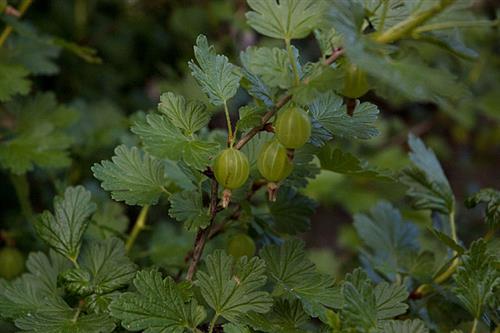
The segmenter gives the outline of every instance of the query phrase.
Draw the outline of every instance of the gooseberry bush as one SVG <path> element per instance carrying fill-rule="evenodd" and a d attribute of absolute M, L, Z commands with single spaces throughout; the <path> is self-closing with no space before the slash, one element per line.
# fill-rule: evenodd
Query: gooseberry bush
<path fill-rule="evenodd" d="M 398 173 L 379 168 L 359 159 L 338 142 L 364 141 L 377 137 L 378 106 L 370 102 L 358 100 L 370 91 L 394 101 L 431 101 L 449 113 L 467 98 L 466 88 L 445 71 L 431 65 L 411 51 L 410 43 L 433 43 L 459 57 L 470 56 L 464 43 L 434 30 L 457 26 L 473 26 L 477 21 L 463 1 L 248 0 L 247 24 L 261 35 L 277 40 L 282 47 L 250 47 L 241 52 L 238 66 L 216 51 L 204 34 L 197 38 L 189 68 L 211 106 L 169 91 L 162 94 L 157 110 L 138 114 L 130 131 L 136 136 L 135 145 L 118 145 L 113 156 L 92 166 L 93 174 L 113 200 L 142 208 L 126 240 L 119 238 L 115 229 L 102 227 L 96 238 L 96 226 L 91 224 L 97 208 L 90 191 L 82 186 L 67 187 L 53 202 L 53 208 L 38 215 L 33 225 L 38 237 L 51 248 L 46 252 L 31 252 L 26 262 L 27 273 L 11 281 L 0 280 L 0 315 L 24 332 L 63 333 L 95 333 L 137 331 L 149 333 L 216 332 L 240 333 L 347 332 L 414 333 L 437 332 L 500 332 L 500 278 L 498 249 L 493 241 L 500 221 L 500 193 L 493 189 L 483 189 L 466 201 L 465 206 L 485 205 L 484 220 L 489 232 L 469 245 L 459 240 L 456 219 L 459 204 L 435 154 L 418 136 L 408 134 L 409 165 Z M 423 227 L 409 220 L 393 205 L 383 200 L 366 213 L 354 215 L 354 226 L 363 244 L 359 253 L 362 266 L 339 278 L 318 271 L 307 255 L 304 242 L 296 236 L 308 228 L 317 203 L 301 191 L 321 169 L 401 183 L 407 187 L 407 195 L 415 210 L 431 212 L 433 224 Z M 130 257 L 143 230 L 147 229 L 152 205 L 168 211 L 169 216 L 195 234 L 193 246 L 180 255 L 185 260 L 172 270 L 148 265 L 140 256 Z M 318 60 L 306 62 L 292 42 L 314 34 L 322 55 Z M 216 111 L 224 111 L 227 130 L 207 128 Z M 238 92 L 249 95 L 251 102 L 234 110 L 230 101 Z M 16 171 L 3 146 L 3 166 Z M 2 251 L 0 258 L 3 270 L 12 256 Z M 41 157 L 32 157 L 35 163 L 54 163 Z M 173 233 L 167 237 L 182 237 Z"/>

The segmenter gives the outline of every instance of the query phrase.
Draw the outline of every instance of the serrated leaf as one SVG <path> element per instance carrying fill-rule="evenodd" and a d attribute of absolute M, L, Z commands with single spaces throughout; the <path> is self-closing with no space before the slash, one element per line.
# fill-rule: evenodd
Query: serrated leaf
<path fill-rule="evenodd" d="M 54 200 L 54 207 L 55 215 L 48 211 L 46 211 L 41 215 L 39 220 L 35 225 L 38 235 L 55 250 L 75 262 L 79 255 L 82 237 L 89 223 L 88 219 L 95 210 L 97 206 L 91 200 L 91 194 L 82 186 L 76 187 L 70 187 L 65 190 L 64 197 L 56 197 Z"/>
<path fill-rule="evenodd" d="M 51 250 L 50 256 L 40 252 L 32 253 L 29 256 L 26 265 L 28 272 L 10 283 L 5 282 L 5 286 L 0 279 L 0 312 L 2 317 L 7 318 L 17 318 L 46 308 L 57 309 L 67 306 L 59 295 L 57 284 L 58 275 L 69 267 L 69 261 L 59 254 Z"/>
<path fill-rule="evenodd" d="M 239 130 L 244 130 L 252 128 L 261 125 L 261 121 L 263 114 L 263 109 L 255 105 L 247 105 L 239 108 L 239 119 L 236 126 Z"/>
<path fill-rule="evenodd" d="M 123 236 L 127 229 L 128 228 L 129 220 L 125 212 L 125 208 L 122 204 L 109 200 L 101 204 L 93 215 L 85 236 L 96 239 L 106 239 L 115 236 Z"/>
<path fill-rule="evenodd" d="M 240 59 L 243 66 L 242 72 L 243 76 L 241 83 L 242 87 L 253 97 L 261 101 L 268 107 L 272 107 L 274 104 L 273 100 L 275 99 L 276 92 L 267 86 L 261 78 L 250 70 L 250 66 L 251 58 L 248 53 L 241 51 L 240 54 Z"/>
<path fill-rule="evenodd" d="M 220 250 L 216 250 L 205 259 L 205 263 L 206 269 L 197 273 L 197 279 L 196 284 L 200 289 L 203 297 L 207 303 L 215 312 L 216 316 L 221 316 L 230 321 L 236 321 L 238 317 L 251 311 L 259 313 L 265 313 L 272 307 L 272 299 L 268 293 L 260 290 L 264 285 L 266 281 L 264 261 L 256 257 L 249 259 L 245 256 L 237 260 Z"/>
<path fill-rule="evenodd" d="M 407 320 L 401 321 L 392 320 L 385 322 L 379 333 L 429 333 L 429 330 L 421 320 L 416 319 L 412 320 L 408 319 Z"/>
<path fill-rule="evenodd" d="M 85 246 L 78 260 L 79 267 L 66 271 L 62 276 L 66 284 L 65 286 L 67 290 L 73 293 L 84 296 L 92 294 L 102 295 L 107 294 L 127 285 L 135 275 L 136 267 L 125 254 L 125 247 L 121 240 L 114 238 L 110 238 L 102 241 L 92 241 Z"/>
<path fill-rule="evenodd" d="M 471 196 L 465 201 L 465 205 L 470 208 L 474 207 L 481 203 L 486 203 L 485 216 L 485 221 L 489 227 L 493 229 L 500 225 L 500 191 L 493 189 L 486 188 L 488 189 L 482 189 L 478 192 L 472 196 Z"/>
<path fill-rule="evenodd" d="M 107 314 L 81 314 L 77 316 L 77 310 L 68 308 L 67 309 L 49 310 L 43 310 L 34 314 L 25 316 L 15 320 L 15 325 L 24 332 L 37 333 L 106 333 L 112 332 L 115 328 L 115 324 Z"/>
<path fill-rule="evenodd" d="M 474 318 L 480 319 L 486 305 L 489 301 L 495 297 L 494 291 L 496 287 L 500 286 L 500 273 L 498 260 L 492 255 L 487 252 L 487 243 L 481 239 L 472 243 L 471 247 L 461 258 L 461 262 L 456 272 L 453 277 L 456 284 L 454 290 L 462 304 Z"/>
<path fill-rule="evenodd" d="M 360 159 L 352 154 L 341 149 L 331 144 L 329 144 L 322 148 L 318 155 L 322 169 L 344 174 L 376 178 L 388 180 L 392 178 L 388 171 L 378 169 L 372 166 L 366 161 Z"/>
<path fill-rule="evenodd" d="M 195 300 L 185 292 L 184 287 L 177 285 L 171 277 L 162 278 L 161 274 L 157 271 L 151 270 L 144 270 L 137 273 L 134 282 L 137 291 L 123 294 L 116 300 L 111 303 L 110 308 L 112 316 L 122 321 L 122 326 L 128 330 L 137 331 L 143 331 L 145 333 L 181 333 L 189 330 L 193 331 L 204 319 L 206 315 L 205 311 L 202 306 L 199 306 Z"/>
<path fill-rule="evenodd" d="M 233 323 L 226 323 L 228 324 L 224 324 L 223 327 L 225 333 L 251 333 L 251 331 L 245 326 Z"/>
<path fill-rule="evenodd" d="M 28 94 L 30 90 L 31 82 L 27 78 L 30 72 L 20 65 L 0 63 L 0 101 L 3 102 L 11 100 L 12 97 L 17 94 L 24 95 Z"/>
<path fill-rule="evenodd" d="M 351 116 L 349 115 L 341 97 L 332 92 L 328 92 L 321 95 L 309 105 L 309 109 L 313 117 L 326 129 L 334 136 L 346 138 L 367 139 L 378 135 L 378 131 L 375 126 L 375 122 L 379 111 L 375 105 L 367 102 L 362 103 L 356 102 L 356 106 Z"/>
<path fill-rule="evenodd" d="M 213 46 L 209 46 L 206 36 L 199 34 L 194 49 L 195 57 L 198 63 L 196 65 L 192 59 L 189 63 L 189 67 L 202 89 L 207 95 L 211 103 L 216 106 L 222 105 L 236 94 L 241 76 L 236 66 L 230 63 L 226 56 L 216 54 Z"/>
<path fill-rule="evenodd" d="M 206 126 L 210 119 L 210 114 L 206 108 L 206 106 L 200 102 L 196 102 L 192 101 L 186 102 L 184 98 L 171 92 L 161 94 L 158 108 L 159 112 L 167 116 L 170 121 L 174 126 L 183 130 L 185 135 L 191 135 Z"/>
<path fill-rule="evenodd" d="M 363 331 L 375 330 L 384 321 L 395 317 L 406 312 L 408 306 L 403 302 L 408 298 L 408 293 L 404 285 L 388 284 L 386 281 L 374 286 L 371 282 L 364 271 L 357 269 L 352 273 L 347 275 L 342 290 L 344 301 L 342 309 L 342 313 L 349 325 Z"/>
<path fill-rule="evenodd" d="M 370 22 L 378 31 L 382 31 L 395 25 L 405 19 L 409 15 L 409 11 L 407 7 L 404 0 L 364 0 L 365 10 L 370 20 Z M 382 19 L 382 15 L 384 23 L 382 28 L 380 25 Z"/>
<path fill-rule="evenodd" d="M 460 255 L 464 252 L 464 248 L 456 242 L 450 237 L 444 233 L 434 228 L 429 228 L 429 229 L 434 236 L 442 243 L 446 246 L 453 250 L 455 252 Z"/>
<path fill-rule="evenodd" d="M 203 171 L 210 163 L 210 159 L 217 153 L 219 146 L 217 143 L 198 140 L 191 137 L 186 136 L 176 127 L 172 123 L 166 116 L 155 114 L 150 114 L 144 119 L 138 120 L 132 128 L 133 132 L 141 137 L 146 151 L 158 158 L 166 158 L 174 161 L 182 159 L 190 166 Z"/>
<path fill-rule="evenodd" d="M 207 208 L 204 207 L 201 195 L 199 191 L 183 191 L 172 194 L 169 199 L 171 205 L 169 211 L 169 215 L 180 222 L 183 222 L 185 227 L 189 230 L 196 230 L 199 228 L 205 228 L 211 222 L 207 212 Z"/>
<path fill-rule="evenodd" d="M 438 160 L 432 150 L 427 148 L 421 140 L 412 134 L 410 134 L 408 143 L 411 150 L 409 156 L 412 163 L 412 167 L 405 169 L 400 178 L 401 182 L 409 187 L 407 193 L 413 200 L 414 206 L 418 209 L 428 209 L 437 211 L 444 214 L 450 214 L 454 208 L 454 198 L 452 190 Z"/>
<path fill-rule="evenodd" d="M 308 323 L 309 317 L 303 309 L 301 302 L 298 300 L 287 301 L 287 300 L 280 299 L 275 302 L 271 311 L 266 314 L 250 313 L 241 319 L 242 321 L 255 330 L 270 333 L 297 333 L 304 332 L 304 325 Z"/>
<path fill-rule="evenodd" d="M 365 250 L 361 252 L 361 256 L 365 258 L 376 271 L 381 271 L 393 281 L 398 273 L 406 269 L 405 265 L 406 257 L 417 256 L 419 249 L 419 231 L 416 225 L 403 219 L 399 211 L 389 203 L 381 201 L 370 210 L 368 214 L 356 214 L 354 217 L 354 225 L 358 234 L 366 245 Z"/>
<path fill-rule="evenodd" d="M 275 293 L 283 293 L 292 299 L 299 299 L 302 303 L 306 312 L 313 317 L 319 317 L 321 320 L 326 321 L 326 311 L 327 307 L 333 307 L 337 308 L 341 306 L 341 300 L 339 290 L 334 285 L 333 278 L 323 274 L 316 272 L 314 264 L 308 260 L 304 248 L 303 242 L 296 240 L 286 241 L 282 246 L 271 245 L 264 247 L 259 254 L 266 261 L 267 273 L 271 281 L 276 284 Z"/>
<path fill-rule="evenodd" d="M 310 0 L 275 0 L 247 0 L 248 4 L 253 11 L 246 13 L 248 24 L 258 32 L 269 37 L 288 40 L 302 38 L 306 37 L 310 32 L 321 24 L 323 16 L 323 7 L 321 2 Z"/>
<path fill-rule="evenodd" d="M 71 124 L 76 120 L 78 115 L 74 110 L 63 105 L 58 105 L 54 95 L 50 93 L 44 93 L 28 98 L 9 103 L 6 108 L 15 121 L 16 125 L 0 145 L 0 164 L 14 173 L 21 174 L 32 170 L 35 165 L 48 168 L 66 167 L 71 162 L 67 149 L 74 140 L 65 132 Z"/>
<path fill-rule="evenodd" d="M 274 228 L 278 233 L 285 233 L 293 235 L 309 230 L 310 226 L 310 217 L 314 212 L 317 205 L 315 201 L 301 194 L 294 189 L 289 187 L 279 189 L 276 202 L 268 202 L 270 215 L 272 219 Z"/>
<path fill-rule="evenodd" d="M 95 177 L 101 181 L 102 188 L 110 192 L 113 199 L 119 201 L 123 201 L 130 205 L 139 205 L 156 204 L 164 191 L 167 181 L 163 164 L 148 154 L 142 152 L 136 147 L 129 148 L 121 144 L 115 150 L 115 154 L 110 161 L 106 160 L 96 164 L 91 168 Z"/>
<path fill-rule="evenodd" d="M 286 50 L 277 48 L 257 47 L 250 47 L 240 56 L 245 59 L 246 68 L 252 73 L 260 77 L 265 84 L 270 87 L 278 87 L 282 89 L 286 89 L 292 87 L 295 81 L 295 78 L 288 54 Z M 295 48 L 296 57 L 298 54 Z"/>

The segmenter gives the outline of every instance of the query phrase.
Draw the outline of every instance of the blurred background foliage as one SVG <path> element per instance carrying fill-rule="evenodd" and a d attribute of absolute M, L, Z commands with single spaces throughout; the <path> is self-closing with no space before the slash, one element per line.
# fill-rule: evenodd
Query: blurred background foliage
<path fill-rule="evenodd" d="M 194 99 L 206 99 L 188 73 L 187 62 L 193 57 L 192 46 L 198 34 L 203 33 L 234 63 L 239 63 L 239 52 L 254 44 L 272 46 L 277 42 L 258 35 L 247 26 L 244 16 L 247 9 L 245 0 L 52 0 L 34 2 L 20 21 L 14 21 L 4 14 L 3 24 L 12 24 L 14 31 L 0 50 L 1 66 L 9 64 L 28 71 L 24 78 L 30 87 L 23 96 L 5 97 L 0 105 L 0 140 L 7 138 L 21 126 L 38 130 L 37 123 L 46 120 L 57 128 L 30 138 L 32 144 L 49 146 L 54 134 L 64 137 L 64 154 L 29 156 L 37 165 L 2 165 L 0 180 L 0 246 L 14 246 L 24 253 L 43 247 L 34 235 L 29 222 L 35 214 L 51 207 L 52 198 L 68 185 L 83 184 L 92 191 L 100 204 L 86 237 L 104 237 L 109 233 L 123 236 L 129 229 L 129 222 L 136 218 L 139 210 L 111 201 L 90 173 L 90 165 L 112 155 L 112 150 L 118 143 L 134 143 L 136 139 L 128 132 L 132 119 L 143 116 L 143 112 L 156 107 L 162 92 L 173 91 Z M 436 68 L 444 69 L 457 78 L 471 98 L 452 108 L 444 108 L 434 103 L 409 103 L 392 91 L 370 92 L 362 98 L 379 106 L 381 114 L 377 124 L 381 134 L 373 140 L 358 142 L 334 142 L 380 170 L 397 171 L 407 165 L 407 135 L 410 131 L 422 137 L 435 151 L 442 163 L 460 205 L 457 223 L 461 240 L 467 241 L 486 233 L 479 209 L 466 211 L 461 204 L 466 197 L 483 187 L 500 187 L 499 167 L 500 161 L 500 27 L 465 28 L 457 38 L 455 53 L 462 54 L 458 58 L 448 50 L 430 43 L 410 45 L 406 49 L 419 54 Z M 305 189 L 306 194 L 318 201 L 319 205 L 312 218 L 311 229 L 302 235 L 310 248 L 311 258 L 321 270 L 340 275 L 358 265 L 356 254 L 360 241 L 352 224 L 352 215 L 367 210 L 382 198 L 402 208 L 404 216 L 423 225 L 431 224 L 431 217 L 424 213 L 411 211 L 404 198 L 405 188 L 388 177 L 370 178 L 360 174 L 347 175 L 329 171 L 327 166 Z M 166 205 L 160 205 L 151 212 L 146 232 L 140 235 L 141 244 L 133 255 L 137 260 L 155 264 L 173 273 L 185 264 L 184 256 L 192 246 L 193 236 L 168 217 Z M 296 43 L 303 61 L 317 59 L 321 53 L 314 36 Z M 493 19 L 498 18 L 500 11 L 495 1 L 480 0 L 473 3 L 477 16 Z M 250 98 L 240 92 L 232 101 L 231 110 L 235 110 Z M 210 124 L 211 128 L 224 128 L 223 116 L 219 113 Z M 222 246 L 224 240 L 220 239 L 210 246 Z M 8 1 L 14 7 L 22 1 Z"/>

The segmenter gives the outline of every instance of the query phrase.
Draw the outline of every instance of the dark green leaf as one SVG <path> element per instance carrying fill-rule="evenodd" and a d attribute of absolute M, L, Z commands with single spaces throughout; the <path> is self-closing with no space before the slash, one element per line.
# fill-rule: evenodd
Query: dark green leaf
<path fill-rule="evenodd" d="M 55 215 L 48 211 L 46 211 L 41 215 L 39 220 L 35 225 L 38 235 L 54 249 L 74 262 L 78 258 L 82 237 L 89 223 L 89 218 L 96 208 L 95 203 L 91 202 L 91 194 L 81 185 L 76 187 L 70 187 L 65 190 L 64 197 L 56 197 L 54 200 L 54 207 Z"/>
<path fill-rule="evenodd" d="M 183 191 L 172 194 L 169 199 L 171 204 L 169 211 L 169 215 L 179 221 L 184 223 L 184 226 L 189 230 L 196 230 L 199 228 L 205 228 L 210 223 L 210 218 L 208 215 L 208 209 L 203 206 L 202 198 L 200 192 L 196 191 Z"/>
<path fill-rule="evenodd" d="M 111 314 L 122 321 L 122 326 L 128 330 L 135 331 L 142 331 L 145 333 L 181 333 L 189 329 L 192 331 L 203 321 L 206 315 L 205 310 L 189 295 L 185 292 L 184 287 L 178 286 L 170 276 L 163 279 L 160 273 L 154 270 L 146 271 L 144 270 L 137 273 L 134 282 L 137 291 L 123 294 L 116 300 L 111 303 L 110 308 Z"/>
<path fill-rule="evenodd" d="M 290 301 L 286 300 L 280 299 L 275 302 L 271 311 L 266 314 L 251 313 L 242 318 L 243 322 L 250 326 L 255 330 L 270 333 L 298 333 L 305 331 L 304 325 L 308 323 L 309 317 L 303 309 L 301 302 L 297 300 Z"/>
<path fill-rule="evenodd" d="M 264 261 L 256 257 L 249 259 L 245 256 L 235 261 L 233 257 L 226 254 L 222 250 L 217 250 L 205 259 L 206 269 L 197 273 L 197 279 L 196 283 L 199 287 L 202 295 L 206 302 L 215 312 L 216 316 L 221 316 L 230 321 L 236 321 L 238 317 L 251 311 L 259 313 L 265 313 L 272 307 L 272 300 L 268 293 L 260 290 L 264 285 L 266 281 Z"/>
<path fill-rule="evenodd" d="M 122 144 L 115 149 L 115 156 L 110 159 L 113 161 L 102 161 L 100 164 L 96 163 L 92 168 L 95 177 L 101 181 L 101 185 L 105 190 L 110 191 L 113 199 L 119 201 L 123 201 L 130 205 L 144 205 L 157 203 L 167 184 L 164 167 L 162 163 L 146 153 L 142 153 L 137 147 L 128 148 Z"/>
<path fill-rule="evenodd" d="M 30 90 L 31 82 L 26 78 L 29 74 L 25 67 L 18 65 L 1 63 L 0 66 L 0 101 L 2 102 L 9 101 L 13 96 L 17 94 L 24 95 L 28 94 Z"/>
<path fill-rule="evenodd" d="M 478 192 L 466 200 L 465 205 L 469 208 L 474 207 L 481 203 L 486 203 L 485 216 L 485 221 L 490 228 L 494 228 L 500 225 L 500 192 L 494 189 L 483 189 Z"/>

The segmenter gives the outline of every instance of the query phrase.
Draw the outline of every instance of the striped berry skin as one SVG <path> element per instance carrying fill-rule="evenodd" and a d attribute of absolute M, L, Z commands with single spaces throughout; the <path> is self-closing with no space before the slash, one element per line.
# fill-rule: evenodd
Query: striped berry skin
<path fill-rule="evenodd" d="M 311 133 L 311 122 L 309 117 L 305 111 L 298 107 L 290 107 L 280 113 L 274 125 L 276 136 L 283 146 L 290 149 L 296 149 L 301 147 L 309 140 Z"/>
<path fill-rule="evenodd" d="M 214 164 L 214 173 L 217 181 L 226 189 L 235 189 L 240 187 L 245 183 L 248 178 L 250 168 L 248 159 L 245 154 L 238 150 L 233 148 L 227 148 L 219 153 Z"/>
<path fill-rule="evenodd" d="M 258 156 L 257 165 L 259 171 L 264 178 L 271 182 L 278 182 L 286 178 L 291 172 L 293 168 L 293 165 L 288 156 L 286 148 L 277 140 L 273 140 L 264 144 Z"/>

